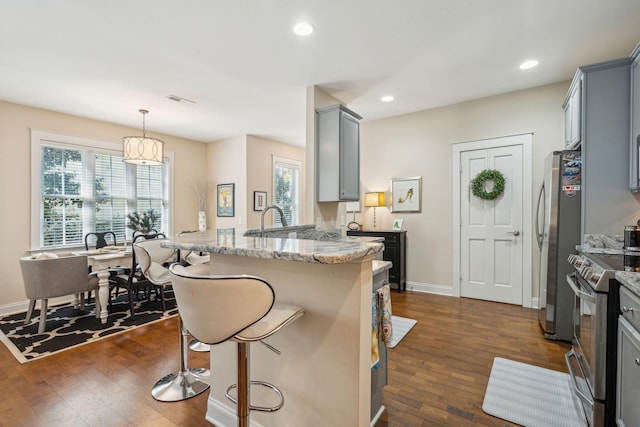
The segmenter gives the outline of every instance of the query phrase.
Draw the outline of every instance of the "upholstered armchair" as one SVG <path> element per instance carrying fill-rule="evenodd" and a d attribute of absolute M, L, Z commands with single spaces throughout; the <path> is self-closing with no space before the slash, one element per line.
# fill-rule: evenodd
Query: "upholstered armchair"
<path fill-rule="evenodd" d="M 84 292 L 98 289 L 98 278 L 87 274 L 87 256 L 76 256 L 69 254 L 43 256 L 22 257 L 20 261 L 26 296 L 30 301 L 29 307 L 24 324 L 30 322 L 37 300 L 41 300 L 41 312 L 38 333 L 43 333 L 45 329 L 48 299 L 70 295 L 80 294 L 82 309 L 84 309 Z"/>

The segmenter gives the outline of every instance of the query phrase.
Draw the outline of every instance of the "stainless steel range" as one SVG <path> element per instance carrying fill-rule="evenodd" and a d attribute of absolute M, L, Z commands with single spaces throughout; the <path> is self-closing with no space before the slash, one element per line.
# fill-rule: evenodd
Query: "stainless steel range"
<path fill-rule="evenodd" d="M 615 425 L 616 371 L 618 296 L 618 285 L 614 278 L 616 271 L 624 271 L 625 255 L 591 254 L 570 255 L 568 261 L 574 267 L 575 271 L 567 275 L 567 281 L 574 293 L 572 349 L 565 355 L 570 375 L 572 378 L 576 401 L 583 410 L 588 425 L 592 427 L 607 427 Z"/>

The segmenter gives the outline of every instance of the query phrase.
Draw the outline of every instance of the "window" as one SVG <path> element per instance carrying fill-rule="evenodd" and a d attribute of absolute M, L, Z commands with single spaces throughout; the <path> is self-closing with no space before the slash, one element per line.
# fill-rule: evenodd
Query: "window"
<path fill-rule="evenodd" d="M 299 221 L 299 188 L 300 162 L 295 160 L 282 158 L 274 156 L 273 158 L 274 188 L 273 192 L 274 196 L 274 203 L 282 208 L 286 219 L 289 225 L 298 225 Z M 279 214 L 273 214 L 274 225 L 278 226 L 282 225 Z"/>
<path fill-rule="evenodd" d="M 153 210 L 161 217 L 157 229 L 169 233 L 169 181 L 171 161 L 158 166 L 139 166 L 123 163 L 121 145 L 37 131 L 32 131 L 32 249 L 80 246 L 84 244 L 84 234 L 94 231 L 114 231 L 120 243 L 125 236 L 130 240 L 132 231 L 126 228 L 128 212 Z"/>

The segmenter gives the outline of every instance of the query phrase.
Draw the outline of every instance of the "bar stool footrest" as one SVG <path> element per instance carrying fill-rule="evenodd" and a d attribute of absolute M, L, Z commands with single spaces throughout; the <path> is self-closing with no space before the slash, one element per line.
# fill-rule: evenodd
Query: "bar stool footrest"
<path fill-rule="evenodd" d="M 270 383 L 262 381 L 250 381 L 250 385 L 257 385 L 265 387 L 273 391 L 277 395 L 279 399 L 279 403 L 271 407 L 257 406 L 249 405 L 249 409 L 264 412 L 273 412 L 277 411 L 283 407 L 284 403 L 284 397 L 281 391 L 274 385 Z M 237 405 L 237 399 L 229 393 L 230 391 L 237 388 L 237 384 L 232 384 L 234 385 L 229 386 L 225 392 L 225 396 L 232 402 Z"/>

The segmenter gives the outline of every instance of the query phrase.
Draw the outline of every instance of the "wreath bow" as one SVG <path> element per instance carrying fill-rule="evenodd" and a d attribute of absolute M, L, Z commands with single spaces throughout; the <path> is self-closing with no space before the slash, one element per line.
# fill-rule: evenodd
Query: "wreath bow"
<path fill-rule="evenodd" d="M 471 182 L 471 187 L 473 195 L 484 200 L 495 200 L 503 193 L 506 181 L 504 175 L 497 170 L 491 169 L 485 169 L 479 173 Z M 487 191 L 486 185 L 488 181 L 493 181 L 493 188 L 491 191 Z"/>

